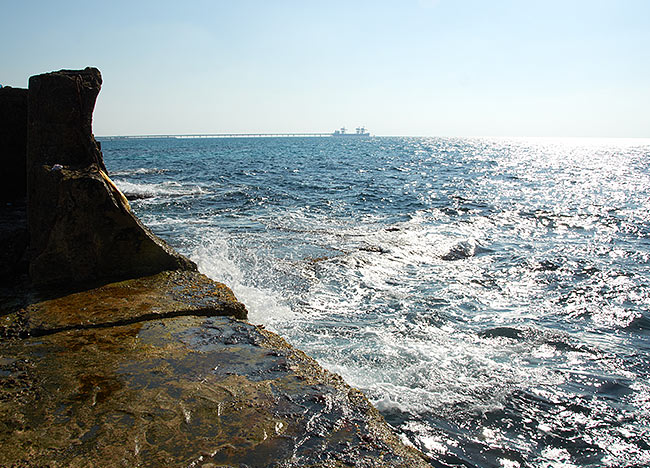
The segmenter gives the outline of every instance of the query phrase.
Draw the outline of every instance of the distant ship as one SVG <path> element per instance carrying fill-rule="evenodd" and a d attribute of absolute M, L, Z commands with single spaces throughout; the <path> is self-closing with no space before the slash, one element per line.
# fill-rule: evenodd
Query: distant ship
<path fill-rule="evenodd" d="M 341 127 L 340 129 L 335 131 L 331 136 L 338 137 L 365 137 L 370 136 L 370 133 L 366 131 L 366 127 L 357 127 L 355 133 L 346 133 L 346 127 Z"/>

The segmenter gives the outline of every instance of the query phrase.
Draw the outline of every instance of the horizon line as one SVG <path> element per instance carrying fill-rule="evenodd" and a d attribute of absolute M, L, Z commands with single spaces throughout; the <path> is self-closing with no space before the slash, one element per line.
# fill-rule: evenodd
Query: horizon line
<path fill-rule="evenodd" d="M 167 133 L 131 134 L 93 135 L 97 138 L 114 139 L 125 138 L 123 139 L 186 138 L 241 138 L 250 137 L 254 138 L 273 137 L 281 138 L 294 137 L 309 137 L 313 138 L 334 136 L 332 132 L 247 132 L 201 133 Z M 553 139 L 557 140 L 568 139 L 617 140 L 650 140 L 650 136 L 538 136 L 488 135 L 467 135 L 463 136 L 443 135 L 384 135 L 374 134 L 357 136 L 353 133 L 350 133 L 341 138 L 346 139 L 346 137 L 361 138 L 370 138 L 374 137 L 391 138 L 484 138 L 507 139 Z"/>

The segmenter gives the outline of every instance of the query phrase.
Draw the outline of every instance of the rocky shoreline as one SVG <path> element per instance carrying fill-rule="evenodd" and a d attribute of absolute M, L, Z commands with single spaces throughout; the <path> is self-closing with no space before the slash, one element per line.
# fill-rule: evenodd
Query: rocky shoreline
<path fill-rule="evenodd" d="M 246 322 L 247 311 L 227 287 L 200 274 L 192 261 L 180 255 L 141 224 L 108 177 L 99 146 L 92 134 L 92 113 L 102 82 L 100 71 L 90 68 L 76 71 L 65 70 L 31 77 L 29 90 L 0 89 L 0 123 L 5 167 L 0 215 L 1 262 L 0 323 L 0 467 L 128 466 L 229 467 L 429 467 L 420 452 L 403 444 L 364 395 L 271 332 Z"/>

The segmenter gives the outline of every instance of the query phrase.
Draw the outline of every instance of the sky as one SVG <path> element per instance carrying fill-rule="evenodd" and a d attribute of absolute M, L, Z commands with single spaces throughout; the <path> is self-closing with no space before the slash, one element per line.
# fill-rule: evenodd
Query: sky
<path fill-rule="evenodd" d="M 65 1 L 0 0 L 0 84 L 26 88 L 30 76 L 56 70 L 95 66 L 101 70 L 104 82 L 94 114 L 94 134 L 99 135 L 276 132 L 328 132 L 344 125 L 351 129 L 363 124 L 376 135 L 449 136 L 650 137 L 650 0 L 485 0 L 317 1 L 249 0 Z"/>

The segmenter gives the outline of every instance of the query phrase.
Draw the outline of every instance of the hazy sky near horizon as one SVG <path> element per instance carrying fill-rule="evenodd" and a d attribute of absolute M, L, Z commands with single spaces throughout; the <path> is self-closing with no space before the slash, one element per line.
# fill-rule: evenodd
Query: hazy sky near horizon
<path fill-rule="evenodd" d="M 481 1 L 455 0 L 355 1 L 165 1 L 0 1 L 0 84 L 26 88 L 29 76 L 58 69 L 97 66 L 105 79 L 94 115 L 95 135 L 183 133 L 331 131 L 340 126 L 364 125 L 377 135 L 650 137 L 650 0 Z"/>

